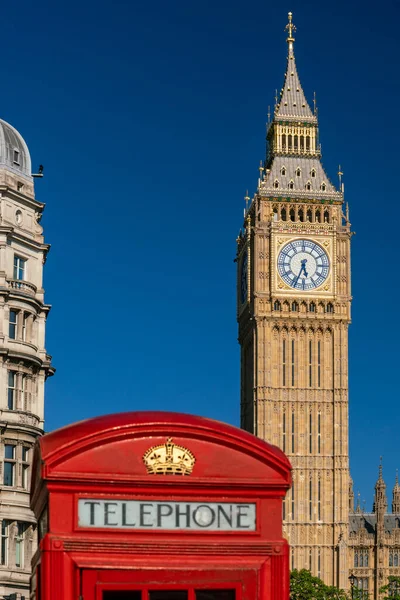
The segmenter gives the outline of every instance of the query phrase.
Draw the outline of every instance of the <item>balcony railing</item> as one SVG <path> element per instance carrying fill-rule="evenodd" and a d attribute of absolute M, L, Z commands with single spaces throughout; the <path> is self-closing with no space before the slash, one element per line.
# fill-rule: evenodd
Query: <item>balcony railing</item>
<path fill-rule="evenodd" d="M 13 279 L 11 280 L 7 280 L 8 286 L 10 288 L 16 291 L 33 296 L 37 295 L 36 294 L 37 289 L 35 285 L 26 281 Z"/>

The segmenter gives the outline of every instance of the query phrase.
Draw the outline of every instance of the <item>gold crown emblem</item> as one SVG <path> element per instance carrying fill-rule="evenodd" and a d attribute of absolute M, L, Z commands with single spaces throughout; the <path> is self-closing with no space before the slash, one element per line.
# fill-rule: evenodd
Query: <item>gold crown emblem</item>
<path fill-rule="evenodd" d="M 143 460 L 149 474 L 157 474 L 188 475 L 192 472 L 195 461 L 194 455 L 187 449 L 179 445 L 175 445 L 171 438 L 167 438 L 166 444 L 152 447 L 144 453 Z"/>

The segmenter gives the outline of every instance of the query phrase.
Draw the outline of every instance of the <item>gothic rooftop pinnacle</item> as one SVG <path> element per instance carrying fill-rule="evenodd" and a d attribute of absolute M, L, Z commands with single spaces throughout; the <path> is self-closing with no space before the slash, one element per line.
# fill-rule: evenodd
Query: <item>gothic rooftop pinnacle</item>
<path fill-rule="evenodd" d="M 292 21 L 292 13 L 288 12 L 288 23 L 285 29 L 288 33 L 287 41 L 288 45 L 288 53 L 287 66 L 284 84 L 278 101 L 275 108 L 275 118 L 281 118 L 287 120 L 300 120 L 312 123 L 316 123 L 317 119 L 310 108 L 305 97 L 296 68 L 294 53 L 294 43 L 295 39 L 293 35 L 296 30 L 296 28 Z"/>

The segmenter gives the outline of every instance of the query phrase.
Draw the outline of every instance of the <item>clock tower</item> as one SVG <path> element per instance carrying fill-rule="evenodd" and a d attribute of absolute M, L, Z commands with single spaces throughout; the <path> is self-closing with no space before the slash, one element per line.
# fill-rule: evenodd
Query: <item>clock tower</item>
<path fill-rule="evenodd" d="M 329 584 L 346 589 L 348 585 L 347 555 L 349 507 L 348 408 L 348 333 L 351 300 L 350 277 L 350 227 L 348 211 L 343 212 L 343 193 L 330 182 L 321 163 L 317 113 L 307 103 L 297 71 L 294 52 L 294 26 L 289 12 L 287 66 L 283 88 L 276 104 L 272 121 L 268 124 L 266 161 L 260 169 L 258 189 L 245 213 L 244 227 L 237 240 L 238 289 L 237 296 L 239 332 L 241 351 L 241 424 L 243 428 L 278 446 L 289 456 L 293 469 L 293 485 L 285 500 L 283 515 L 286 535 L 291 546 L 290 568 L 306 568 Z"/>

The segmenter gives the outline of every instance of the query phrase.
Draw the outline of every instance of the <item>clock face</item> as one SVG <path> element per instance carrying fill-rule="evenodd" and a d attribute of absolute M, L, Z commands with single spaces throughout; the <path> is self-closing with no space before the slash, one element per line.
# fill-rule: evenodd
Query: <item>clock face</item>
<path fill-rule="evenodd" d="M 281 250 L 278 256 L 278 271 L 282 279 L 291 287 L 298 290 L 311 290 L 319 287 L 325 282 L 329 273 L 329 260 L 327 255 L 323 248 L 313 241 L 304 239 L 300 239 L 287 243 Z"/>
<path fill-rule="evenodd" d="M 240 293 L 241 303 L 243 304 L 247 299 L 247 292 L 248 288 L 247 281 L 248 261 L 247 252 L 245 252 L 242 259 L 240 279 Z"/>

